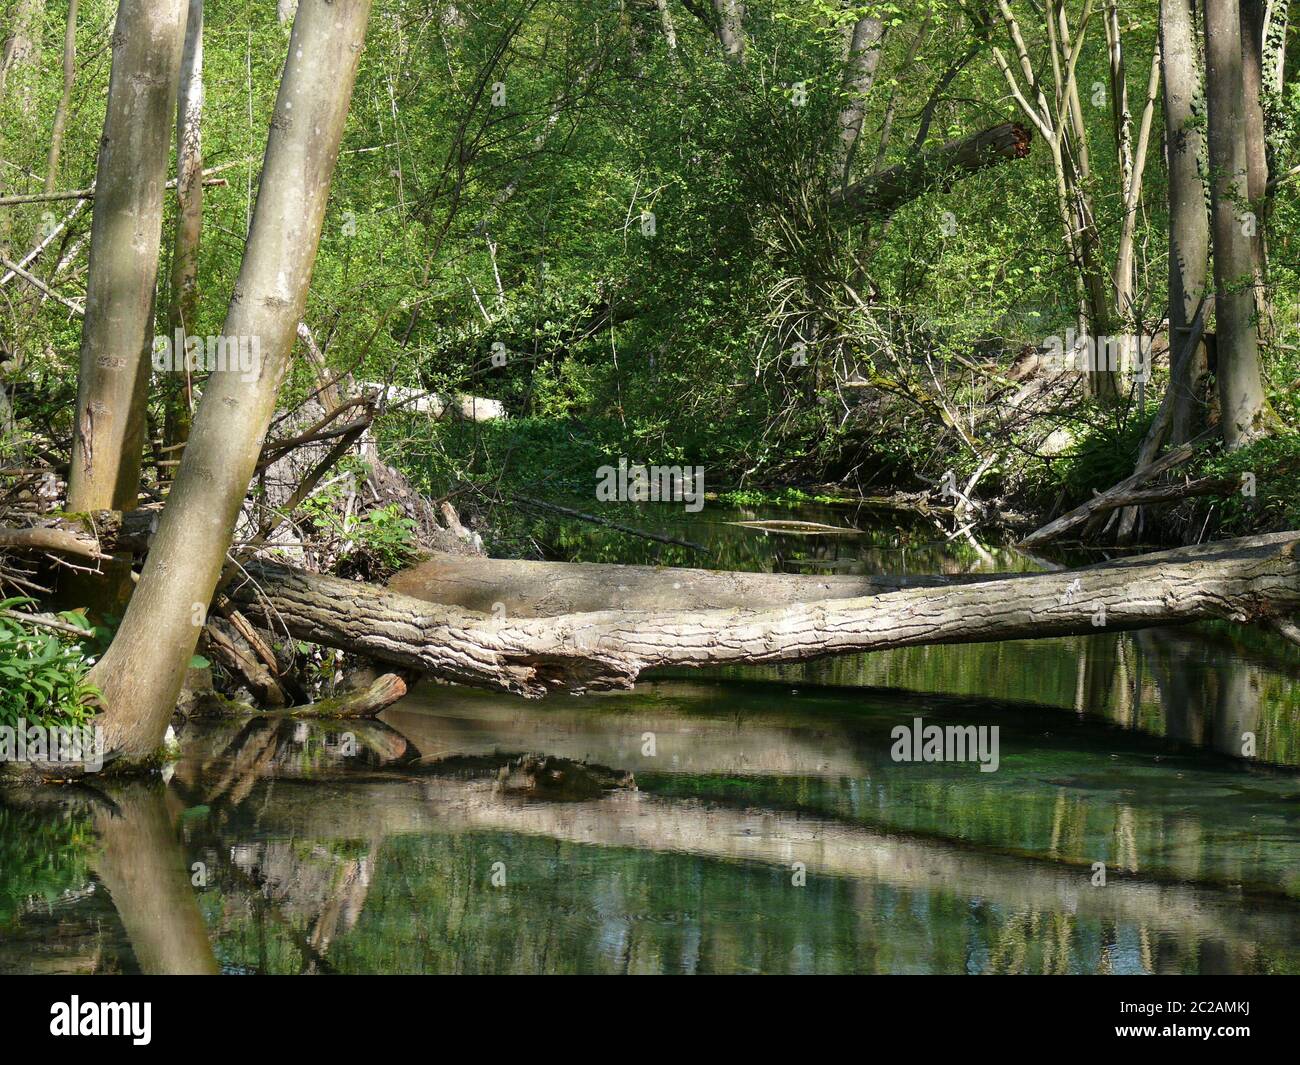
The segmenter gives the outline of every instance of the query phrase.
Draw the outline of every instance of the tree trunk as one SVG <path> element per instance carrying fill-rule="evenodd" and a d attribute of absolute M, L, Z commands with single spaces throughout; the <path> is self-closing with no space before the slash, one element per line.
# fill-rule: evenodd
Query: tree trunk
<path fill-rule="evenodd" d="M 69 0 L 66 24 L 63 55 L 63 90 L 56 110 L 48 155 L 44 191 L 49 194 L 55 191 L 61 150 L 76 72 L 76 37 L 78 0 Z"/>
<path fill-rule="evenodd" d="M 885 25 L 880 18 L 868 14 L 859 19 L 853 27 L 850 37 L 843 89 L 844 99 L 839 116 L 840 137 L 838 163 L 840 181 L 847 186 L 850 179 L 855 152 L 861 135 L 867 107 L 867 96 L 875 80 L 881 60 Z"/>
<path fill-rule="evenodd" d="M 605 610 L 613 607 L 628 611 L 701 609 L 773 605 L 873 595 L 905 588 L 938 587 L 996 579 L 994 574 L 830 576 L 800 574 L 735 572 L 633 565 L 524 561 L 441 554 L 396 575 L 389 583 L 388 590 L 416 599 L 504 617 L 543 617 Z"/>
<path fill-rule="evenodd" d="M 745 10 L 743 0 L 712 0 L 716 20 L 718 37 L 728 60 L 737 63 L 743 63 L 745 58 L 746 42 L 744 26 Z"/>
<path fill-rule="evenodd" d="M 1205 0 L 1205 19 L 1209 155 L 1211 172 L 1217 332 L 1217 374 L 1224 441 L 1229 449 L 1239 448 L 1265 432 L 1269 412 L 1260 372 L 1254 295 L 1255 257 L 1250 223 L 1249 174 L 1242 54 L 1241 22 L 1238 0 Z"/>
<path fill-rule="evenodd" d="M 660 19 L 661 29 L 669 54 L 676 57 L 678 45 L 675 22 L 667 0 L 654 0 Z"/>
<path fill-rule="evenodd" d="M 140 582 L 111 647 L 89 676 L 104 694 L 107 748 L 135 759 L 154 751 L 164 732 L 215 589 L 243 500 L 259 457 L 304 306 L 370 9 L 370 0 L 301 0 L 298 6 L 264 160 L 261 183 L 245 253 L 223 329 L 224 337 L 259 338 L 261 358 L 254 380 L 238 372 L 215 372 L 210 379 Z"/>
<path fill-rule="evenodd" d="M 1300 609 L 1300 562 L 1295 553 L 1300 533 L 1289 533 L 1286 542 L 1229 541 L 1188 551 L 1125 559 L 1086 569 L 987 581 L 941 589 L 909 589 L 868 597 L 784 605 L 776 608 L 648 612 L 603 611 L 546 618 L 501 618 L 438 606 L 347 580 L 298 573 L 274 564 L 253 564 L 231 595 L 247 615 L 296 638 L 351 651 L 451 681 L 538 697 L 551 692 L 630 688 L 642 671 L 660 666 L 695 667 L 790 661 L 908 646 L 1076 635 L 1214 618 L 1247 621 L 1286 616 Z"/>
<path fill-rule="evenodd" d="M 39 60 L 43 19 L 45 6 L 44 0 L 18 0 L 13 7 L 13 28 L 5 40 L 3 50 L 0 54 L 0 97 L 4 92 L 10 77 L 24 69 L 36 66 Z M 32 98 L 30 87 L 23 86 L 23 111 L 30 111 Z"/>
<path fill-rule="evenodd" d="M 193 333 L 197 320 L 198 291 L 197 281 L 203 198 L 201 124 L 204 100 L 203 67 L 203 0 L 189 0 L 176 118 L 177 184 L 178 209 L 171 268 L 168 331 L 170 337 Z M 192 406 L 192 379 L 189 372 L 167 374 L 164 386 L 164 443 L 170 447 L 188 440 Z"/>
<path fill-rule="evenodd" d="M 145 429 L 145 409 L 151 365 L 154 304 L 169 146 L 169 118 L 173 111 L 185 21 L 185 0 L 123 0 L 118 10 L 104 132 L 98 160 L 72 458 L 67 501 L 70 510 L 131 509 L 136 505 Z"/>
<path fill-rule="evenodd" d="M 915 154 L 907 160 L 846 187 L 832 196 L 832 205 L 845 214 L 857 215 L 886 214 L 935 187 L 941 187 L 960 177 L 966 176 L 1009 159 L 1019 159 L 1028 156 L 1031 137 L 1029 130 L 1018 123 L 1005 123 Z"/>
<path fill-rule="evenodd" d="M 1273 313 L 1268 287 L 1267 225 L 1269 203 L 1268 186 L 1269 181 L 1268 132 L 1265 119 L 1265 38 L 1269 16 L 1265 0 L 1240 0 L 1246 145 L 1247 155 L 1249 209 L 1254 219 L 1252 242 L 1255 272 L 1255 300 L 1259 334 L 1266 339 L 1273 335 Z"/>
<path fill-rule="evenodd" d="M 1165 144 L 1168 179 L 1169 215 L 1168 276 L 1170 353 L 1179 351 L 1190 334 L 1198 305 L 1206 293 L 1209 256 L 1209 218 L 1205 201 L 1205 187 L 1200 168 L 1205 141 L 1195 104 L 1203 89 L 1192 4 L 1195 0 L 1161 0 L 1161 48 L 1164 71 Z M 1175 446 L 1187 442 L 1204 428 L 1204 394 L 1208 367 L 1204 342 L 1198 342 L 1182 365 L 1171 365 L 1169 388 L 1173 399 L 1168 441 Z"/>

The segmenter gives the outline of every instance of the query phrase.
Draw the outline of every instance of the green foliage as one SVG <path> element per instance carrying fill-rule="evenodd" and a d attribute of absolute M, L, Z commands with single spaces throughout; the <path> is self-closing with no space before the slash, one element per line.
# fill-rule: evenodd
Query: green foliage
<path fill-rule="evenodd" d="M 0 929 L 22 914 L 35 902 L 51 905 L 70 892 L 84 888 L 89 882 L 89 857 L 95 844 L 94 834 L 88 818 L 81 816 L 56 817 L 0 805 Z"/>
<path fill-rule="evenodd" d="M 1255 496 L 1237 492 L 1223 501 L 1222 529 L 1226 535 L 1241 534 L 1255 530 L 1288 530 L 1300 528 L 1300 433 L 1290 433 L 1262 439 L 1235 451 L 1222 454 L 1207 463 L 1204 471 L 1207 475 L 1232 478 L 1240 482 L 1244 475 L 1253 475 Z"/>
<path fill-rule="evenodd" d="M 359 550 L 370 553 L 386 570 L 395 571 L 415 556 L 415 522 L 404 515 L 397 503 L 385 506 L 367 511 L 351 530 L 359 545 Z"/>
<path fill-rule="evenodd" d="M 21 607 L 32 604 L 30 599 L 12 598 L 0 602 L 0 725 L 14 726 L 20 718 L 32 725 L 77 725 L 85 723 L 94 715 L 93 701 L 98 693 L 84 678 L 91 664 L 80 644 L 15 617 Z M 61 614 L 63 620 L 83 627 L 86 621 L 80 613 Z"/>

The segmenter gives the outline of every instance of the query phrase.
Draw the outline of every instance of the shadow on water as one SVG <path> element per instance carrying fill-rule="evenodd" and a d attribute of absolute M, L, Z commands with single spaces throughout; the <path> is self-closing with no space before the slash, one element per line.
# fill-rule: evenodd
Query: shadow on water
<path fill-rule="evenodd" d="M 1295 661 L 1266 639 L 1225 625 L 1078 639 L 911 650 L 785 669 L 654 677 L 630 693 L 529 701 L 426 683 L 375 723 L 326 724 L 272 717 L 187 723 L 166 782 L 0 793 L 0 971 L 9 972 L 1170 972 L 1300 972 L 1300 774 L 1296 773 Z M 865 572 L 958 572 L 990 566 L 990 557 L 918 544 L 904 529 L 793 546 L 715 521 L 691 534 L 735 545 L 749 568 L 801 568 L 820 553 Z M 893 729 L 918 718 L 925 724 L 997 727 L 998 769 L 983 773 L 975 762 L 896 762 Z M 1241 735 L 1257 734 L 1259 758 L 1241 758 Z M 994 550 L 991 565 L 1010 569 L 1016 558 Z M 623 548 L 626 561 L 655 560 Z"/>

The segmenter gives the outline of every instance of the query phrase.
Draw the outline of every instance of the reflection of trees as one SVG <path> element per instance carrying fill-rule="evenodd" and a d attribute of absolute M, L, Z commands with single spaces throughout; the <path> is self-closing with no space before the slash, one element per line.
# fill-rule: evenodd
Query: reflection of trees
<path fill-rule="evenodd" d="M 394 971 L 673 971 L 760 970 L 1193 971 L 1200 967 L 1256 968 L 1300 945 L 1300 917 L 1273 880 L 1262 895 L 1178 881 L 1233 869 L 1207 824 L 1173 792 L 1170 805 L 1109 797 L 1110 751 L 1124 754 L 1117 782 L 1152 742 L 1083 722 L 1066 743 L 1044 745 L 1041 726 L 1002 742 L 1021 753 L 987 778 L 947 767 L 919 773 L 888 761 L 890 714 L 870 718 L 827 712 L 811 696 L 795 713 L 748 698 L 764 686 L 731 686 L 723 699 L 709 684 L 657 684 L 648 697 L 536 706 L 439 690 L 429 711 L 412 702 L 387 716 L 393 724 L 308 722 L 271 717 L 208 725 L 188 736 L 169 788 L 111 794 L 113 808 L 95 809 L 96 871 L 110 891 L 142 968 L 162 972 L 215 967 L 211 942 L 226 968 L 268 972 Z M 634 771 L 650 791 L 584 790 L 560 803 L 510 790 L 518 755 L 548 742 L 556 759 L 589 758 Z M 659 733 L 664 759 L 656 768 L 635 753 L 645 728 Z M 208 864 L 207 889 L 191 888 L 186 853 Z M 1108 887 L 1091 888 L 1088 864 L 1097 857 L 1109 865 Z M 488 870 L 503 861 L 508 886 L 493 888 Z M 807 865 L 807 887 L 790 882 L 794 862 Z M 184 850 L 174 826 L 183 811 Z"/>
<path fill-rule="evenodd" d="M 149 974 L 195 974 L 216 973 L 217 965 L 191 882 L 191 872 L 178 840 L 174 819 L 180 810 L 160 785 L 134 784 L 108 791 L 112 808 L 97 807 L 94 818 L 98 845 L 93 862 L 96 874 L 109 892 L 124 927 L 141 970 Z"/>
<path fill-rule="evenodd" d="M 858 951 L 863 930 L 835 929 L 844 891 L 867 891 L 900 904 L 953 909 L 946 936 L 962 938 L 961 899 L 976 898 L 992 902 L 990 965 L 1023 965 L 1036 972 L 1088 966 L 1075 930 L 1100 924 L 1198 938 L 1256 942 L 1274 918 L 1241 912 L 1239 898 L 1187 886 L 1124 875 L 1138 862 L 1133 812 L 1120 813 L 1109 887 L 1090 888 L 1087 863 L 984 853 L 933 839 L 900 837 L 859 824 L 766 807 L 756 810 L 620 790 L 577 803 L 522 801 L 500 790 L 491 756 L 457 743 L 417 714 L 406 714 L 408 753 L 442 749 L 442 755 L 354 773 L 332 803 L 321 803 L 318 789 L 293 782 L 308 769 L 321 780 L 337 779 L 298 732 L 261 724 L 255 743 L 245 730 L 231 745 L 246 774 L 231 788 L 229 764 L 206 753 L 178 769 L 180 786 L 212 798 L 208 777 L 224 783 L 208 822 L 225 839 L 243 834 L 251 816 L 261 841 L 228 848 L 241 890 L 254 895 L 299 946 L 302 970 L 313 971 L 331 945 L 354 967 L 366 968 L 393 935 L 408 906 L 431 924 L 423 964 L 455 969 L 605 968 L 602 941 L 632 969 L 689 964 L 683 957 L 665 958 L 665 942 L 639 946 L 623 922 L 641 907 L 668 915 L 703 905 L 698 893 L 683 899 L 680 869 L 695 867 L 685 857 L 710 861 L 708 881 L 738 882 L 737 891 L 761 894 L 766 926 L 788 914 L 792 935 L 830 935 L 833 941 L 818 945 L 849 968 L 871 955 L 886 969 L 897 962 L 889 951 L 856 955 L 834 937 L 849 937 Z M 675 946 L 715 965 L 745 967 L 750 934 L 740 918 L 698 931 L 699 941 Z M 579 929 L 581 943 L 567 944 L 576 931 L 561 916 L 593 906 L 610 917 Z M 511 890 L 496 892 L 487 882 L 488 866 L 499 859 L 516 880 Z M 804 861 L 816 890 L 803 895 L 788 882 L 795 861 Z M 893 933 L 885 921 L 869 929 L 905 951 L 910 932 Z M 530 727 L 516 713 L 502 738 L 516 739 Z M 812 922 L 801 907 L 823 896 L 826 905 Z M 385 884 L 378 914 L 368 915 L 377 881 Z M 1007 944 L 1028 934 L 1033 950 L 1017 953 Z M 276 755 L 267 757 L 265 731 L 274 727 Z M 589 747 L 597 728 L 573 737 Z M 723 914 L 735 906 L 711 898 Z M 564 734 L 563 716 L 551 732 Z M 1032 917 L 1020 933 L 1014 923 Z M 762 734 L 763 722 L 745 723 Z"/>

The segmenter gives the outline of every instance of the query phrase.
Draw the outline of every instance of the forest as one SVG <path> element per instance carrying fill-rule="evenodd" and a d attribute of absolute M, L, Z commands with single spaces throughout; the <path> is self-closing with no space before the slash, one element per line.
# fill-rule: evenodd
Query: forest
<path fill-rule="evenodd" d="M 873 958 L 838 923 L 846 890 L 926 891 L 920 879 L 861 862 L 871 832 L 935 865 L 955 894 L 1007 896 L 1029 916 L 980 948 L 1004 971 L 1100 971 L 1116 959 L 1131 925 L 1145 971 L 1300 970 L 1296 828 L 1240 854 L 1208 811 L 1197 848 L 1212 884 L 1160 843 L 1172 829 L 1149 795 L 1100 831 L 1084 784 L 1077 822 L 1036 788 L 1087 777 L 1116 725 L 1119 757 L 1154 790 L 1162 758 L 1185 761 L 1199 788 L 1268 766 L 1267 782 L 1239 817 L 1282 817 L 1300 746 L 1300 27 L 1280 0 L 2 0 L 0 11 L 0 797 L 0 939 L 0 971 L 23 970 L 33 897 L 62 898 L 89 877 L 108 885 L 130 945 L 99 946 L 100 964 L 152 971 L 278 970 L 283 957 L 248 960 L 249 928 L 221 925 L 174 880 L 176 833 L 216 857 L 263 788 L 271 834 L 319 833 L 304 793 L 269 794 L 277 775 L 352 787 L 332 840 L 372 840 L 364 857 L 333 841 L 316 910 L 283 894 L 308 875 L 288 849 L 224 877 L 279 913 L 292 970 L 374 969 L 377 940 L 357 941 L 382 838 L 418 865 L 465 834 L 572 847 L 630 848 L 639 864 L 774 862 L 780 845 L 743 852 L 715 840 L 697 804 L 739 832 L 757 809 L 794 840 L 809 817 L 825 820 L 821 945 L 837 970 L 908 968 L 916 943 Z M 528 909 L 480 931 L 473 957 L 448 947 L 423 959 L 428 970 L 548 970 L 547 936 L 564 939 L 573 971 L 602 970 L 603 954 Z M 931 720 L 995 743 L 978 801 L 949 827 L 919 775 L 979 772 L 964 756 L 889 757 L 888 729 Z M 1095 861 L 1132 880 L 1054 939 L 1053 884 L 1096 874 Z M 1050 720 L 1091 722 L 1057 778 L 1024 719 L 1031 704 Z M 894 780 L 888 824 L 860 824 L 833 780 Z M 747 960 L 731 926 L 704 969 L 785 969 L 793 944 Z M 32 832 L 64 840 L 57 890 L 23 868 Z M 691 720 L 708 736 L 665 769 L 655 743 Z M 182 918 L 146 934 L 129 910 L 174 895 Z M 1256 891 L 1262 900 L 1249 935 L 1215 891 Z M 1140 878 L 1163 860 L 1179 894 L 1166 915 Z M 965 845 L 1036 857 L 1032 876 L 964 854 Z M 1215 958 L 1168 944 L 1211 923 Z M 817 720 L 848 746 L 800 755 Z M 154 874 L 124 857 L 142 839 L 163 848 Z M 630 803 L 671 842 L 632 839 Z M 760 893 L 797 940 L 799 921 L 770 885 Z M 81 798 L 54 817 L 50 785 L 72 782 Z M 596 809 L 589 835 L 562 816 L 566 801 Z M 730 741 L 750 751 L 762 782 L 717 749 Z M 684 944 L 662 942 L 649 968 L 674 968 Z M 956 940 L 923 962 L 951 972 Z M 753 724 L 727 733 L 727 706 Z M 993 827 L 1014 807 L 1021 829 Z"/>

